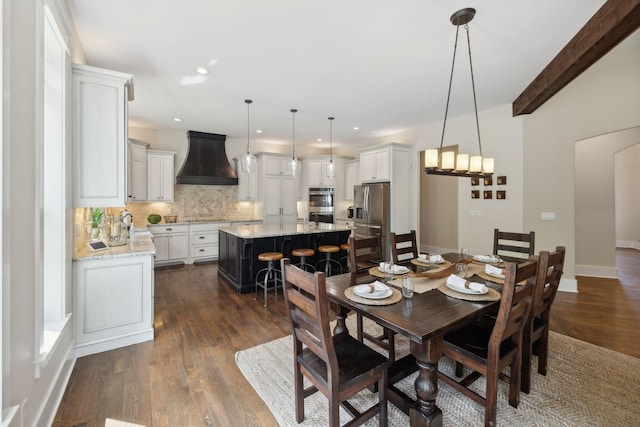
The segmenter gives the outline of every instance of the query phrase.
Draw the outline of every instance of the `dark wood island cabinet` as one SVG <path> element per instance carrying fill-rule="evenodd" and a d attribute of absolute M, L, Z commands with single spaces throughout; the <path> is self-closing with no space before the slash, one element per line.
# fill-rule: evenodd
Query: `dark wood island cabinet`
<path fill-rule="evenodd" d="M 285 257 L 291 258 L 293 262 L 297 263 L 298 259 L 291 256 L 291 250 L 298 248 L 310 248 L 316 250 L 316 254 L 306 261 L 314 265 L 324 256 L 317 253 L 317 247 L 321 245 L 339 245 L 348 241 L 351 230 L 348 226 L 321 223 L 317 225 L 292 224 L 288 225 L 238 225 L 219 229 L 219 246 L 218 275 L 239 294 L 254 291 L 256 272 L 266 267 L 266 263 L 257 260 L 259 253 L 266 252 L 282 252 Z"/>

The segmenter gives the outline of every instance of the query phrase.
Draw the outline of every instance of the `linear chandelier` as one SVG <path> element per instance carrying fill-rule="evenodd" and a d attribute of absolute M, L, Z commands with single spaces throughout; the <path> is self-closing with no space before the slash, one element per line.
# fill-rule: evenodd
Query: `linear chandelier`
<path fill-rule="evenodd" d="M 476 11 L 472 8 L 466 8 L 457 11 L 450 18 L 451 23 L 456 26 L 456 33 L 453 56 L 443 127 L 439 149 L 425 149 L 425 173 L 430 174 L 463 177 L 490 177 L 494 171 L 494 158 L 483 158 L 482 153 L 474 77 L 472 63 L 468 23 L 473 19 Z M 453 151 L 443 152 L 443 145 L 450 99 L 456 55 L 459 29 L 462 24 L 466 31 L 472 88 L 479 150 L 479 155 L 460 154 L 456 157 Z"/>

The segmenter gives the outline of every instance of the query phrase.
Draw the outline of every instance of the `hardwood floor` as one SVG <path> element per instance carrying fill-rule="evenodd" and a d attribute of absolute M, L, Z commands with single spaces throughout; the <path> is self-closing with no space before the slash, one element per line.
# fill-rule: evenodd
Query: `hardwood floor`
<path fill-rule="evenodd" d="M 276 420 L 236 367 L 234 357 L 236 351 L 250 347 L 290 334 L 281 293 L 276 299 L 271 292 L 267 309 L 250 294 L 238 296 L 225 284 L 217 281 L 217 263 L 155 270 L 155 340 L 78 359 L 53 426 L 104 426 L 106 417 L 150 426 L 277 426 Z M 636 357 L 640 355 L 640 251 L 618 250 L 619 280 L 578 277 L 579 294 L 559 293 L 552 311 L 552 330 Z"/>

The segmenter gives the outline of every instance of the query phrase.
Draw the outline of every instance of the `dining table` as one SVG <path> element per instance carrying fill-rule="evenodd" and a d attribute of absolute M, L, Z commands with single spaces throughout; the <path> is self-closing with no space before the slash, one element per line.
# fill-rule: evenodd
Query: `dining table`
<path fill-rule="evenodd" d="M 442 410 L 437 406 L 438 384 L 437 377 L 438 363 L 443 353 L 443 339 L 444 335 L 490 312 L 498 306 L 500 300 L 486 301 L 471 301 L 448 296 L 437 288 L 421 293 L 415 292 L 411 298 L 403 297 L 395 303 L 384 305 L 373 305 L 356 302 L 348 297 L 348 290 L 352 285 L 350 274 L 342 274 L 326 278 L 327 297 L 334 307 L 337 322 L 333 334 L 348 333 L 345 320 L 349 312 L 355 312 L 398 334 L 408 338 L 410 345 L 410 354 L 391 363 L 388 372 L 388 396 L 390 401 L 409 416 L 411 426 L 424 426 L 437 427 L 442 426 Z M 393 385 L 417 370 L 418 374 L 414 383 L 416 399 L 411 398 Z M 470 259 L 462 259 L 460 255 L 455 253 L 447 253 L 442 256 L 450 263 L 472 263 Z M 471 279 L 476 282 L 484 283 L 492 289 L 500 291 L 502 286 L 474 275 Z M 391 287 L 397 286 L 390 282 Z"/>

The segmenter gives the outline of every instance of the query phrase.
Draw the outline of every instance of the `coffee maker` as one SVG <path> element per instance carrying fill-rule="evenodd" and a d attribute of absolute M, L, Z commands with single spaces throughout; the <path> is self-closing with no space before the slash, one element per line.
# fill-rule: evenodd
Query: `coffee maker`
<path fill-rule="evenodd" d="M 354 216 L 354 208 L 353 206 L 349 206 L 347 209 L 348 214 L 348 218 L 353 218 Z"/>

